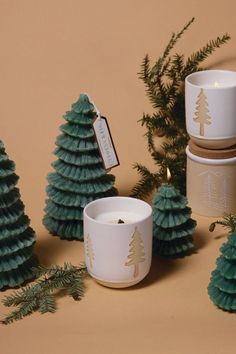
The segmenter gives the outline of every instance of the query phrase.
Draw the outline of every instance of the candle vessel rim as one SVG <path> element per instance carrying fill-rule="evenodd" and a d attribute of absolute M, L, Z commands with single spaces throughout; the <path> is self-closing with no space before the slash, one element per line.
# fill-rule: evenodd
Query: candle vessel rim
<path fill-rule="evenodd" d="M 185 78 L 185 82 L 189 85 L 198 88 L 202 88 L 205 90 L 224 90 L 231 89 L 236 86 L 236 71 L 230 70 L 212 69 L 214 70 L 204 70 L 195 72 L 190 74 Z M 219 83 L 219 86 L 218 85 L 206 86 L 204 85 L 210 85 L 210 83 L 206 84 L 207 83 L 195 83 L 190 80 L 193 79 L 191 78 L 203 76 L 202 75 L 206 76 L 207 75 L 212 75 L 212 79 L 214 79 L 214 83 Z M 234 82 L 223 82 L 225 83 L 223 84 L 227 86 L 220 86 L 220 85 L 224 83 L 219 82 L 219 78 L 214 77 L 214 74 L 224 75 L 231 78 L 232 79 L 234 79 Z"/>
<path fill-rule="evenodd" d="M 121 196 L 117 196 L 115 197 L 107 197 L 98 199 L 91 202 L 86 205 L 83 212 L 89 220 L 99 224 L 105 225 L 108 227 L 125 227 L 137 224 L 149 218 L 152 214 L 152 209 L 151 205 L 144 201 L 136 198 Z M 140 214 L 140 219 L 126 223 L 112 223 L 112 224 L 101 220 L 97 220 L 93 217 L 90 216 L 87 211 L 90 208 L 94 205 L 104 202 L 105 203 L 106 203 L 117 200 L 118 201 L 130 201 L 135 203 L 135 202 L 143 205 L 148 211 L 149 212 L 146 212 L 144 216 Z M 115 210 L 113 211 L 119 212 L 128 211 L 126 210 Z M 101 210 L 101 213 L 105 211 Z"/>

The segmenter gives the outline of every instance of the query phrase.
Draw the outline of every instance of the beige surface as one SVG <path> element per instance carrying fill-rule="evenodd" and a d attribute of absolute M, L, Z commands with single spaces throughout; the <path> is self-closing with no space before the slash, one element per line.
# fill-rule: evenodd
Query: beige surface
<path fill-rule="evenodd" d="M 138 177 L 131 165 L 136 161 L 153 166 L 147 151 L 143 128 L 137 122 L 144 112 L 152 111 L 145 94 L 143 83 L 137 78 L 141 62 L 147 51 L 154 60 L 159 56 L 173 31 L 178 31 L 193 15 L 197 19 L 177 47 L 178 51 L 188 54 L 227 31 L 232 35 L 231 42 L 216 52 L 207 63 L 215 68 L 236 70 L 235 48 L 236 44 L 235 1 L 157 0 L 103 0 L 95 1 L 65 0 L 0 0 L 0 41 L 1 45 L 0 68 L 0 137 L 4 142 L 10 156 L 17 163 L 17 172 L 21 178 L 19 184 L 27 212 L 38 235 L 36 251 L 43 263 L 48 264 L 68 262 L 79 263 L 83 258 L 83 244 L 78 242 L 66 242 L 49 236 L 41 224 L 45 197 L 46 175 L 54 158 L 52 154 L 62 115 L 77 98 L 80 92 L 88 92 L 104 115 L 108 117 L 121 165 L 113 170 L 121 194 L 128 194 Z M 216 309 L 208 299 L 206 288 L 223 238 L 215 238 L 220 231 L 210 236 L 207 231 L 208 219 L 198 218 L 197 243 L 199 252 L 183 260 L 172 262 L 154 260 L 150 275 L 141 285 L 128 290 L 110 290 L 88 280 L 86 296 L 79 304 L 65 297 L 58 300 L 59 311 L 53 315 L 34 315 L 8 327 L 0 326 L 0 354 L 39 354 L 91 354 L 95 353 L 226 354 L 234 352 L 235 316 Z M 1 315 L 7 310 L 0 306 Z"/>
<path fill-rule="evenodd" d="M 207 229 L 210 219 L 198 217 L 198 230 L 195 237 L 197 249 L 197 253 L 180 260 L 171 261 L 154 259 L 150 273 L 145 280 L 138 285 L 128 289 L 118 290 L 106 288 L 91 279 L 86 280 L 86 294 L 82 301 L 76 302 L 68 298 L 59 298 L 58 303 L 58 313 L 44 315 L 34 314 L 20 321 L 8 326 L 0 326 L 0 342 L 2 354 L 12 354 L 16 352 L 22 354 L 89 354 L 98 353 L 104 354 L 143 353 L 152 354 L 156 353 L 167 354 L 224 354 L 233 353 L 235 349 L 235 315 L 216 309 L 209 299 L 207 293 L 207 287 L 211 271 L 214 269 L 219 247 L 226 239 L 219 229 L 212 234 L 207 233 Z M 44 264 L 59 263 L 70 261 L 75 264 L 79 263 L 83 258 L 83 244 L 79 242 L 69 242 L 50 237 L 41 228 L 36 250 Z M 7 309 L 0 305 L 0 314 L 7 313 Z"/>

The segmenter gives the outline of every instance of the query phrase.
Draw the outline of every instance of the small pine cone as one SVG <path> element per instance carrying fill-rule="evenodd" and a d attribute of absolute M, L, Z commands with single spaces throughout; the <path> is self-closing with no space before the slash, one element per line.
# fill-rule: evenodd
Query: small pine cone
<path fill-rule="evenodd" d="M 81 297 L 77 294 L 75 294 L 72 296 L 75 301 L 80 301 L 81 299 Z"/>
<path fill-rule="evenodd" d="M 214 221 L 211 225 L 210 223 L 209 230 L 211 232 L 213 232 L 215 228 L 216 225 Z"/>

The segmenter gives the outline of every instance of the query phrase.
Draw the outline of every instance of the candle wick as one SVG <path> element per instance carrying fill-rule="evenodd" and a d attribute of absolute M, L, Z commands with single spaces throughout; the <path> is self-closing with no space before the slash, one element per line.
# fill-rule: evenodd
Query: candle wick
<path fill-rule="evenodd" d="M 119 219 L 118 222 L 118 224 L 121 224 L 126 223 L 121 219 Z"/>

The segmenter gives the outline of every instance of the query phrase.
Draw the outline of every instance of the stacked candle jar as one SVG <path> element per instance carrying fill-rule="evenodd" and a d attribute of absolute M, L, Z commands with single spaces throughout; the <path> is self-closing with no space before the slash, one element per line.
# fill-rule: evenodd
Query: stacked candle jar
<path fill-rule="evenodd" d="M 221 70 L 208 70 L 193 73 L 186 77 L 185 82 L 185 94 L 186 124 L 188 133 L 190 137 L 189 144 L 186 149 L 187 157 L 187 196 L 193 211 L 202 215 L 209 216 L 221 216 L 227 213 L 236 213 L 236 72 Z"/>

